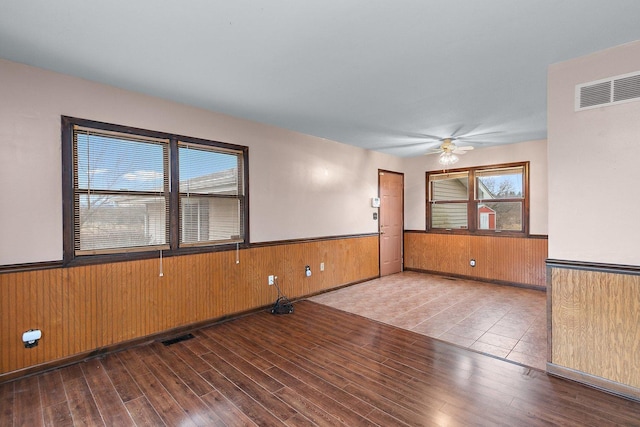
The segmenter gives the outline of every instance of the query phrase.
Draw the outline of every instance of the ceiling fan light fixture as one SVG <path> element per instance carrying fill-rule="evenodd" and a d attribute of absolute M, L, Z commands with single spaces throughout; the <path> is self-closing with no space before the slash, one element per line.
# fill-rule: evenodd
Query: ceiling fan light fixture
<path fill-rule="evenodd" d="M 439 156 L 439 163 L 445 166 L 450 166 L 454 164 L 459 160 L 458 156 L 450 152 L 446 151 Z"/>

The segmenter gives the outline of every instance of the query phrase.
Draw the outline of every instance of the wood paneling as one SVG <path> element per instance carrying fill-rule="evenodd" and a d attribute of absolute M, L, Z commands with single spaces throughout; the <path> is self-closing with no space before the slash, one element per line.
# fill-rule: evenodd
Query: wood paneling
<path fill-rule="evenodd" d="M 185 326 L 244 312 L 271 304 L 277 297 L 276 287 L 267 285 L 267 275 L 277 275 L 282 292 L 292 299 L 312 294 L 343 285 L 379 276 L 378 236 L 366 236 L 257 247 L 239 251 L 237 264 L 235 251 L 170 257 L 163 259 L 163 276 L 159 277 L 161 260 L 157 259 L 0 274 L 0 381 L 16 376 L 22 369 L 65 359 Z M 42 329 L 43 336 L 37 348 L 25 349 L 21 340 L 22 332 L 32 328 Z M 311 277 L 304 276 L 305 265 L 310 265 L 313 273 Z M 322 273 L 319 268 L 321 261 L 326 265 Z"/>
<path fill-rule="evenodd" d="M 610 272 L 587 271 L 578 269 L 551 268 L 550 287 L 551 324 L 552 342 L 551 357 L 552 363 L 558 365 L 635 388 L 640 390 L 640 276 L 633 274 L 625 274 Z"/>
<path fill-rule="evenodd" d="M 536 238 L 499 237 L 415 232 L 405 232 L 404 251 L 404 269 L 412 269 L 493 281 L 505 282 L 544 288 L 546 284 L 547 239 Z M 470 259 L 475 259 L 476 267 L 470 266 Z"/>

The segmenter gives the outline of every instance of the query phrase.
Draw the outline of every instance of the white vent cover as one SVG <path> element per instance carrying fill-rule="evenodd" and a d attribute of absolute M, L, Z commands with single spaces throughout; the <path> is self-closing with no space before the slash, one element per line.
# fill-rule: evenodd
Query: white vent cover
<path fill-rule="evenodd" d="M 575 101 L 575 110 L 577 111 L 610 105 L 633 101 L 640 101 L 640 72 L 636 72 L 582 84 L 576 86 Z"/>

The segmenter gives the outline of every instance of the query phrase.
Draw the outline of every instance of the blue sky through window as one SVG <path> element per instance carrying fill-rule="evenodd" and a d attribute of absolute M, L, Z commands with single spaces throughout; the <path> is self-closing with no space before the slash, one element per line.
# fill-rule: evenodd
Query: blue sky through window
<path fill-rule="evenodd" d="M 225 170 L 233 169 L 237 169 L 238 159 L 237 155 L 233 154 L 222 153 L 204 149 L 199 149 L 192 146 L 181 146 L 179 149 L 179 171 L 180 181 L 191 180 Z"/>
<path fill-rule="evenodd" d="M 78 187 L 82 189 L 128 191 L 161 191 L 163 187 L 164 169 L 164 150 L 168 150 L 168 144 L 136 141 L 101 135 L 77 133 L 77 167 Z M 192 179 L 224 170 L 237 168 L 238 160 L 237 155 L 197 149 L 181 147 L 179 151 L 180 173 L 181 180 Z"/>

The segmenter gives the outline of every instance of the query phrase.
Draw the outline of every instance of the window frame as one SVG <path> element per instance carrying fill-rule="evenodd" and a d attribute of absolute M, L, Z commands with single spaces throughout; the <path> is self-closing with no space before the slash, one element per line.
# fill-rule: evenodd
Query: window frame
<path fill-rule="evenodd" d="M 496 236 L 529 237 L 529 213 L 530 197 L 529 174 L 529 161 L 521 162 L 506 163 L 454 169 L 429 171 L 425 172 L 425 183 L 426 187 L 425 198 L 426 204 L 425 221 L 425 229 L 427 233 L 442 234 L 483 235 Z M 478 229 L 478 207 L 486 201 L 486 199 L 476 199 L 476 173 L 489 170 L 515 168 L 523 167 L 523 184 L 524 198 L 495 199 L 495 202 L 512 202 L 517 201 L 522 203 L 522 230 L 518 231 L 510 230 L 496 230 Z M 444 173 L 449 173 L 453 174 L 463 172 L 468 173 L 467 197 L 466 201 L 467 209 L 467 229 L 449 229 L 432 227 L 432 207 L 430 177 L 434 175 L 440 175 Z M 450 203 L 465 203 L 462 199 Z M 438 204 L 447 203 L 447 201 L 442 201 Z"/>
<path fill-rule="evenodd" d="M 125 248 L 121 251 L 84 255 L 76 254 L 75 244 L 76 227 L 75 223 L 74 178 L 74 126 L 93 128 L 97 131 L 124 133 L 145 138 L 163 139 L 168 140 L 169 158 L 167 174 L 169 174 L 168 217 L 168 240 L 165 247 L 161 249 L 163 257 L 185 254 L 191 254 L 235 250 L 249 247 L 249 158 L 248 147 L 222 142 L 102 122 L 66 116 L 62 116 L 62 185 L 63 219 L 63 266 L 70 266 L 154 258 L 160 256 L 158 248 L 142 249 L 131 251 Z M 242 167 L 241 176 L 244 192 L 238 196 L 242 209 L 241 228 L 243 234 L 241 239 L 230 242 L 214 242 L 210 244 L 180 245 L 181 224 L 178 161 L 178 142 L 236 152 L 242 156 Z"/>

